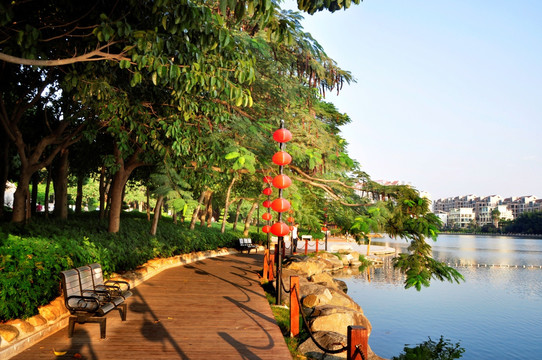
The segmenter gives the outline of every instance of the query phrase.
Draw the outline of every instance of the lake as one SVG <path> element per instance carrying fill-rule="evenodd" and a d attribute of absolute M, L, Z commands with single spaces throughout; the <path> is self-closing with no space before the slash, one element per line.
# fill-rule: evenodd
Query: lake
<path fill-rule="evenodd" d="M 461 235 L 440 235 L 436 243 L 432 242 L 434 258 L 456 267 L 465 277 L 465 282 L 454 284 L 432 280 L 430 288 L 424 288 L 419 292 L 414 289 L 405 290 L 403 286 L 404 276 L 387 264 L 350 277 L 338 277 L 348 284 L 348 293 L 363 309 L 373 328 L 368 342 L 375 353 L 386 358 L 398 355 L 406 344 L 415 345 L 431 338 L 437 342 L 441 335 L 453 343 L 458 342 L 466 350 L 462 359 L 542 359 L 542 239 Z M 407 241 L 384 238 L 371 243 L 377 245 L 383 245 L 406 251 Z"/>

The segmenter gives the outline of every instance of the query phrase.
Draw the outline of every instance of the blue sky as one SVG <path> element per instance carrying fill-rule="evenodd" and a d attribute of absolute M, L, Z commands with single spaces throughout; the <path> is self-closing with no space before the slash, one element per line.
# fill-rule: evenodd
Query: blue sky
<path fill-rule="evenodd" d="M 472 194 L 480 196 L 498 194 L 503 196 L 542 195 L 542 1 L 458 0 L 367 0 L 345 11 L 304 14 L 303 26 L 342 68 L 350 71 L 358 82 L 344 87 L 338 97 L 327 94 L 325 98 L 351 117 L 352 123 L 343 128 L 343 135 L 349 143 L 349 153 L 374 180 L 402 180 L 410 183 L 419 190 L 430 192 L 433 198 Z M 289 0 L 282 7 L 293 8 L 296 2 Z"/>

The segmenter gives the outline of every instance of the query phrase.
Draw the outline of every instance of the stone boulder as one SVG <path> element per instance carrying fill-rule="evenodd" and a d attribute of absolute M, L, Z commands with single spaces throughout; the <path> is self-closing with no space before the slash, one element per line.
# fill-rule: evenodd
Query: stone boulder
<path fill-rule="evenodd" d="M 320 274 L 315 274 L 310 277 L 309 280 L 311 282 L 316 283 L 339 290 L 340 289 L 337 283 L 329 273 L 318 273 Z"/>
<path fill-rule="evenodd" d="M 349 308 L 338 306 L 326 305 L 315 307 L 311 315 L 310 324 L 312 332 L 323 331 L 329 331 L 336 332 L 340 334 L 347 335 L 347 327 L 350 325 L 355 325 L 362 326 L 368 329 L 370 335 L 372 327 L 369 321 L 362 313 Z"/>
<path fill-rule="evenodd" d="M 308 277 L 312 276 L 312 275 L 324 272 L 330 264 L 325 263 L 316 259 L 310 258 L 304 261 L 294 260 L 283 265 L 284 269 L 290 270 L 298 274 L 302 274 Z"/>
<path fill-rule="evenodd" d="M 333 350 L 338 350 L 347 346 L 347 336 L 334 332 L 321 331 L 313 333 L 314 338 L 319 345 L 326 349 Z M 346 351 L 335 354 L 324 353 L 314 342 L 310 337 L 298 347 L 298 351 L 313 359 L 324 360 L 346 359 L 347 355 Z"/>
<path fill-rule="evenodd" d="M 10 325 L 0 324 L 0 338 L 4 340 L 9 343 L 19 336 L 19 330 L 14 326 Z"/>

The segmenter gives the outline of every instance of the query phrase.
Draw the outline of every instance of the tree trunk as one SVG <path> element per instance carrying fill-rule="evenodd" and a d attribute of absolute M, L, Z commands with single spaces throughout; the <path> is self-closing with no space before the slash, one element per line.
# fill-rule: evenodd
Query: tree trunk
<path fill-rule="evenodd" d="M 154 213 L 150 234 L 154 236 L 155 234 L 156 236 L 158 222 L 160 217 L 161 217 L 161 211 L 164 197 L 163 196 L 159 196 L 156 202 L 155 208 L 154 209 Z"/>
<path fill-rule="evenodd" d="M 38 194 L 39 175 L 36 171 L 31 177 L 32 187 L 31 197 L 30 210 L 32 216 L 36 214 L 37 208 L 38 198 L 37 200 Z"/>
<path fill-rule="evenodd" d="M 19 181 L 17 185 L 17 188 L 14 194 L 13 207 L 12 222 L 19 223 L 23 223 L 26 219 L 26 208 L 27 200 L 29 197 L 29 187 L 30 179 L 32 174 L 28 168 L 21 168 L 20 171 Z"/>
<path fill-rule="evenodd" d="M 49 195 L 50 191 L 51 173 L 51 166 L 49 166 L 46 168 L 47 170 L 46 186 L 45 191 L 45 217 L 48 218 L 49 214 Z"/>
<path fill-rule="evenodd" d="M 146 208 L 147 220 L 150 221 L 150 191 L 148 185 L 146 187 L 146 200 L 147 206 Z"/>
<path fill-rule="evenodd" d="M 69 151 L 66 149 L 61 152 L 60 157 L 56 159 L 55 163 L 53 167 L 53 183 L 55 195 L 55 204 L 53 213 L 54 217 L 64 220 L 68 219 L 68 208 L 67 189 L 68 187 L 67 182 L 69 166 L 68 155 Z"/>
<path fill-rule="evenodd" d="M 106 181 L 106 170 L 105 165 L 102 165 L 101 172 L 100 170 L 99 187 L 99 207 L 100 209 L 99 213 L 99 217 L 101 220 L 105 218 L 106 210 L 106 197 L 109 191 L 108 186 L 108 181 Z"/>
<path fill-rule="evenodd" d="M 230 204 L 230 199 L 231 191 L 236 180 L 236 177 L 234 176 L 231 181 L 229 187 L 228 186 L 225 202 L 224 211 L 224 215 L 222 220 L 221 233 L 225 233 L 225 228 L 227 221 L 228 212 Z"/>
<path fill-rule="evenodd" d="M 174 210 L 172 217 L 173 222 L 176 226 L 178 223 L 178 219 L 177 221 L 178 215 L 179 214 L 175 211 Z"/>
<path fill-rule="evenodd" d="M 209 205 L 210 197 L 211 199 L 212 192 L 207 190 L 208 191 L 205 191 L 204 201 L 203 205 L 205 205 L 205 210 L 203 211 L 199 211 L 201 212 L 200 221 L 200 225 L 202 228 L 204 224 L 206 219 L 207 213 L 207 209 Z"/>
<path fill-rule="evenodd" d="M 242 205 L 243 199 L 240 199 L 237 205 L 235 219 L 233 225 L 233 231 L 235 231 L 237 226 L 238 221 L 241 207 Z"/>
<path fill-rule="evenodd" d="M 4 211 L 5 201 L 4 203 L 5 195 L 5 190 L 7 182 L 9 170 L 9 142 L 7 137 L 2 127 L 0 127 L 1 150 L 0 152 L 2 155 L 0 159 L 0 219 L 4 216 Z"/>
<path fill-rule="evenodd" d="M 209 229 L 212 225 L 213 212 L 212 201 L 213 193 L 211 192 L 208 199 L 206 207 L 207 226 Z"/>
<path fill-rule="evenodd" d="M 114 154 L 118 168 L 118 169 L 114 176 L 110 187 L 109 198 L 110 202 L 108 231 L 111 233 L 117 233 L 120 228 L 120 218 L 122 210 L 122 205 L 124 188 L 126 183 L 134 169 L 145 164 L 138 160 L 141 149 L 132 154 L 125 162 L 120 151 L 116 145 L 114 149 Z"/>
<path fill-rule="evenodd" d="M 84 176 L 84 175 L 79 175 L 77 178 L 77 191 L 75 205 L 75 213 L 79 215 L 82 211 L 83 190 Z"/>
<path fill-rule="evenodd" d="M 202 192 L 198 201 L 198 204 L 195 209 L 193 213 L 190 225 L 190 230 L 194 230 L 195 226 L 198 216 L 201 206 L 204 202 L 205 196 L 206 191 L 202 191 Z"/>
<path fill-rule="evenodd" d="M 244 229 L 243 234 L 245 237 L 248 236 L 252 215 L 254 211 L 258 205 L 258 202 L 254 202 L 252 205 L 251 209 L 249 211 L 245 220 L 245 225 Z"/>

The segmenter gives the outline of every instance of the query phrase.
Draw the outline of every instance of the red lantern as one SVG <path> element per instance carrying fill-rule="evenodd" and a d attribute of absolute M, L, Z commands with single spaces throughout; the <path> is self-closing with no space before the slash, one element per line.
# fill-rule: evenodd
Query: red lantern
<path fill-rule="evenodd" d="M 271 183 L 273 179 L 271 176 L 264 176 L 263 181 L 263 182 L 267 183 Z"/>
<path fill-rule="evenodd" d="M 278 142 L 280 143 L 284 143 L 289 141 L 292 139 L 292 135 L 290 131 L 286 129 L 282 128 L 277 130 L 276 130 L 273 135 L 273 139 Z"/>
<path fill-rule="evenodd" d="M 327 227 L 323 227 L 320 229 L 324 232 L 328 231 L 328 228 Z"/>
<path fill-rule="evenodd" d="M 263 190 L 262 192 L 263 194 L 268 196 L 272 194 L 272 188 L 270 187 L 268 187 L 264 189 Z"/>
<path fill-rule="evenodd" d="M 287 200 L 283 198 L 279 198 L 277 199 L 276 199 L 272 202 L 271 207 L 274 211 L 281 213 L 288 210 L 290 207 L 290 202 Z"/>
<path fill-rule="evenodd" d="M 292 223 L 294 222 L 294 218 L 290 216 L 291 217 L 288 217 L 287 221 L 291 223 Z"/>
<path fill-rule="evenodd" d="M 288 188 L 291 184 L 291 179 L 286 175 L 282 174 L 277 176 L 273 179 L 273 186 L 279 189 L 283 189 Z"/>
<path fill-rule="evenodd" d="M 271 207 L 271 203 L 272 204 L 270 200 L 265 200 L 262 205 L 266 208 L 267 208 Z"/>
<path fill-rule="evenodd" d="M 271 231 L 274 235 L 279 236 L 284 236 L 288 234 L 289 232 L 289 226 L 282 222 L 280 222 L 273 224 L 271 227 Z"/>
<path fill-rule="evenodd" d="M 272 217 L 271 213 L 264 213 L 262 216 L 263 220 L 269 221 L 269 219 L 270 221 Z"/>
<path fill-rule="evenodd" d="M 271 226 L 267 225 L 266 225 L 262 227 L 262 232 L 265 233 L 269 233 L 271 230 Z"/>
<path fill-rule="evenodd" d="M 273 163 L 278 164 L 276 165 L 282 166 L 287 165 L 291 163 L 292 159 L 291 155 L 284 151 L 280 151 L 276 153 L 275 153 L 272 158 Z"/>
<path fill-rule="evenodd" d="M 294 226 L 290 225 L 289 228 L 290 231 L 293 231 L 294 230 Z"/>

